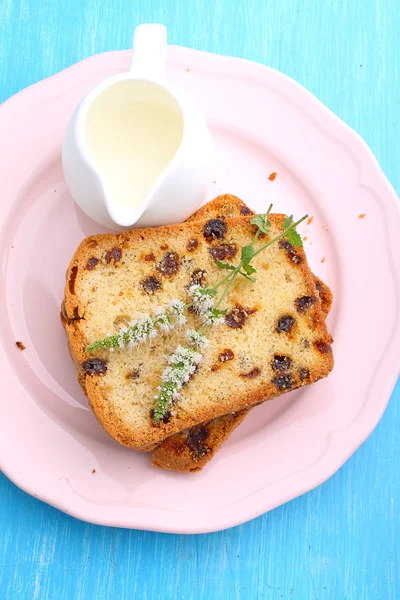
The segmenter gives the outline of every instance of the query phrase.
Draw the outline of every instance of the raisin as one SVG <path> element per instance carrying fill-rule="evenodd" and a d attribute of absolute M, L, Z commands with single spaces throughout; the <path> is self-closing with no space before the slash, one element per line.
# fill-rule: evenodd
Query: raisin
<path fill-rule="evenodd" d="M 206 271 L 203 269 L 196 269 L 192 274 L 190 278 L 190 281 L 189 286 L 196 285 L 198 285 L 202 286 L 205 280 L 206 276 Z"/>
<path fill-rule="evenodd" d="M 196 249 L 198 247 L 198 243 L 199 243 L 197 239 L 190 239 L 187 244 L 187 246 L 186 246 L 188 251 L 192 251 Z"/>
<path fill-rule="evenodd" d="M 144 256 L 144 260 L 147 262 L 151 262 L 155 260 L 155 257 L 153 253 L 149 253 L 151 254 L 148 254 Z"/>
<path fill-rule="evenodd" d="M 86 267 L 87 270 L 93 270 L 99 262 L 99 259 L 94 257 L 93 257 L 88 260 Z"/>
<path fill-rule="evenodd" d="M 220 246 L 209 247 L 209 252 L 212 257 L 217 260 L 223 260 L 227 258 L 232 258 L 236 255 L 237 251 L 237 247 L 233 244 L 224 244 Z"/>
<path fill-rule="evenodd" d="M 295 305 L 298 312 L 302 313 L 306 312 L 308 308 L 309 308 L 316 302 L 316 298 L 313 296 L 302 296 L 304 297 L 297 298 L 295 301 Z"/>
<path fill-rule="evenodd" d="M 300 256 L 295 252 L 294 252 L 290 254 L 289 258 L 293 264 L 297 265 L 301 264 L 302 260 L 301 256 Z"/>
<path fill-rule="evenodd" d="M 283 239 L 282 238 L 279 242 L 279 247 L 286 250 L 287 255 L 289 259 L 292 263 L 296 265 L 301 264 L 302 260 L 301 256 L 298 255 L 295 250 L 292 244 L 290 244 L 287 240 Z"/>
<path fill-rule="evenodd" d="M 127 374 L 127 379 L 135 380 L 139 378 L 140 376 L 140 369 L 138 368 L 133 368 L 132 371 Z"/>
<path fill-rule="evenodd" d="M 167 423 L 168 423 L 172 415 L 173 414 L 169 411 L 166 411 L 162 419 L 162 422 L 166 424 Z"/>
<path fill-rule="evenodd" d="M 225 222 L 221 219 L 212 219 L 206 222 L 204 229 L 204 236 L 209 242 L 213 239 L 223 239 L 227 231 L 227 226 Z"/>
<path fill-rule="evenodd" d="M 291 368 L 292 364 L 292 360 L 289 357 L 281 355 L 275 355 L 272 362 L 272 369 L 278 371 L 285 371 Z"/>
<path fill-rule="evenodd" d="M 255 214 L 246 206 L 241 206 L 240 211 L 241 215 L 247 216 Z"/>
<path fill-rule="evenodd" d="M 198 460 L 205 456 L 209 452 L 209 448 L 205 445 L 208 438 L 209 433 L 205 425 L 199 425 L 189 429 L 187 440 L 187 444 L 191 455 L 194 460 Z"/>
<path fill-rule="evenodd" d="M 254 309 L 245 309 L 242 305 L 236 304 L 235 308 L 231 311 L 225 315 L 225 321 L 228 326 L 235 329 L 239 329 L 242 328 L 245 322 L 249 315 L 257 311 Z"/>
<path fill-rule="evenodd" d="M 145 292 L 150 295 L 150 294 L 154 294 L 155 292 L 161 288 L 161 282 L 157 277 L 153 276 L 150 276 L 142 280 L 141 284 Z"/>
<path fill-rule="evenodd" d="M 324 341 L 322 340 L 316 340 L 318 341 L 314 342 L 314 345 L 320 353 L 325 354 L 331 353 L 332 351 L 332 349 L 330 345 Z"/>
<path fill-rule="evenodd" d="M 74 307 L 73 316 L 74 314 L 73 319 L 76 320 L 80 320 L 81 318 L 79 314 L 79 309 L 78 307 Z"/>
<path fill-rule="evenodd" d="M 232 350 L 230 349 L 225 349 L 220 353 L 218 358 L 220 362 L 226 362 L 234 359 L 234 354 Z"/>
<path fill-rule="evenodd" d="M 279 247 L 286 250 L 290 252 L 291 251 L 294 249 L 293 245 L 289 243 L 289 241 L 285 239 L 281 239 L 279 242 Z"/>
<path fill-rule="evenodd" d="M 292 386 L 292 378 L 291 374 L 286 374 L 284 375 L 280 375 L 276 377 L 272 380 L 272 382 L 279 390 L 283 390 L 290 389 Z"/>
<path fill-rule="evenodd" d="M 169 276 L 173 275 L 177 273 L 179 269 L 179 255 L 174 252 L 169 252 L 164 255 L 164 257 L 157 266 L 157 269 L 160 274 L 164 276 Z"/>
<path fill-rule="evenodd" d="M 78 268 L 79 267 L 75 266 L 73 267 L 72 267 L 68 285 L 69 285 L 69 290 L 71 294 L 75 295 L 75 285 L 78 272 Z"/>
<path fill-rule="evenodd" d="M 279 333 L 283 332 L 290 333 L 292 329 L 295 324 L 295 320 L 292 316 L 288 315 L 285 315 L 279 319 L 278 324 L 276 330 Z"/>
<path fill-rule="evenodd" d="M 246 373 L 242 373 L 241 372 L 240 377 L 249 378 L 253 378 L 258 376 L 261 374 L 261 370 L 257 367 L 254 367 L 250 372 Z"/>
<path fill-rule="evenodd" d="M 301 367 L 299 370 L 299 377 L 301 381 L 308 380 L 310 376 L 310 373 L 308 369 L 304 367 Z"/>
<path fill-rule="evenodd" d="M 113 249 L 107 252 L 105 257 L 107 264 L 110 264 L 113 259 L 115 263 L 119 262 L 122 256 L 122 249 L 120 248 L 114 247 Z"/>
<path fill-rule="evenodd" d="M 217 364 L 213 364 L 211 367 L 211 371 L 214 372 L 218 370 L 219 370 L 220 366 Z"/>
<path fill-rule="evenodd" d="M 166 244 L 164 244 L 160 246 L 160 249 L 164 251 L 168 249 L 168 245 Z"/>
<path fill-rule="evenodd" d="M 98 358 L 89 359 L 82 363 L 82 367 L 85 373 L 89 375 L 102 375 L 106 373 L 107 369 L 106 361 Z"/>

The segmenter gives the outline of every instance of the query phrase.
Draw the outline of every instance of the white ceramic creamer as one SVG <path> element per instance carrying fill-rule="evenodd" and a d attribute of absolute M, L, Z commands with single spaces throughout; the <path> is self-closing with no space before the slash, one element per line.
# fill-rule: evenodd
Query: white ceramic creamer
<path fill-rule="evenodd" d="M 134 34 L 132 63 L 130 72 L 113 76 L 96 86 L 82 101 L 76 110 L 67 128 L 63 143 L 62 156 L 65 179 L 76 202 L 92 219 L 110 228 L 123 228 L 135 226 L 151 226 L 183 221 L 196 210 L 203 200 L 210 181 L 213 153 L 211 137 L 204 119 L 191 100 L 181 89 L 165 82 L 167 33 L 164 25 L 139 25 Z"/>

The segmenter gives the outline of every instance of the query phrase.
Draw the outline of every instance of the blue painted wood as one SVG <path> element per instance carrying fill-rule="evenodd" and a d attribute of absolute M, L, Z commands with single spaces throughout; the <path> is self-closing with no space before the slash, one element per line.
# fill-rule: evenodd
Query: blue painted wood
<path fill-rule="evenodd" d="M 218 534 L 185 537 L 105 528 L 81 523 L 24 494 L 5 478 L 0 477 L 0 600 L 101 600 L 105 599 L 174 600 L 237 600 L 398 600 L 400 593 L 400 383 L 381 422 L 364 445 L 332 479 L 314 491 L 250 523 Z M 400 10 L 397 0 L 168 0 L 0 0 L 0 100 L 93 53 L 129 47 L 134 26 L 142 22 L 160 21 L 168 25 L 170 42 L 267 63 L 300 81 L 365 138 L 374 151 L 395 188 L 400 192 L 400 121 L 399 116 L 400 62 L 399 46 Z"/>

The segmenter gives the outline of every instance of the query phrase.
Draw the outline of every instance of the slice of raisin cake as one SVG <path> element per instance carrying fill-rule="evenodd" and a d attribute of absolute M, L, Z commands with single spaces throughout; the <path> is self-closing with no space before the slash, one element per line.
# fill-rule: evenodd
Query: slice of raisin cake
<path fill-rule="evenodd" d="M 66 330 L 75 360 L 80 367 L 89 401 L 98 419 L 109 433 L 122 444 L 139 449 L 149 448 L 175 433 L 225 414 L 239 411 L 326 376 L 333 366 L 330 336 L 327 331 L 317 291 L 302 248 L 294 249 L 284 240 L 271 246 L 255 257 L 253 263 L 257 270 L 257 284 L 238 277 L 226 301 L 227 312 L 223 325 L 207 330 L 209 342 L 197 371 L 170 410 L 168 417 L 157 427 L 152 420 L 157 390 L 166 359 L 183 340 L 183 332 L 180 328 L 133 349 L 104 350 L 88 355 L 86 348 L 95 341 L 118 331 L 128 320 L 149 313 L 176 297 L 185 300 L 188 286 L 195 281 L 211 286 L 221 279 L 221 271 L 215 261 L 223 254 L 226 261 L 237 262 L 241 247 L 250 243 L 255 231 L 250 215 L 227 219 L 211 219 L 153 229 L 137 230 L 116 235 L 108 234 L 92 236 L 81 243 L 70 264 L 65 294 Z M 257 241 L 257 248 L 282 230 L 283 215 L 271 215 L 272 228 L 268 236 Z M 196 315 L 189 315 L 189 327 L 196 326 Z M 234 355 L 231 360 L 221 361 L 219 357 L 225 353 Z"/>

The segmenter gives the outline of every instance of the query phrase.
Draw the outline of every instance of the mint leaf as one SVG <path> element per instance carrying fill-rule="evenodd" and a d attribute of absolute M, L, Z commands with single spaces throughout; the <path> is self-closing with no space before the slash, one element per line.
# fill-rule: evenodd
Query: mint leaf
<path fill-rule="evenodd" d="M 217 294 L 217 290 L 212 288 L 206 288 L 203 293 L 212 297 L 215 297 Z"/>
<path fill-rule="evenodd" d="M 250 275 L 256 272 L 256 270 L 253 266 L 249 264 L 245 264 L 244 266 L 243 264 L 243 270 L 249 275 Z"/>
<path fill-rule="evenodd" d="M 255 215 L 257 216 L 252 219 L 251 219 L 250 223 L 257 226 L 262 232 L 266 233 L 265 218 L 265 216 L 260 214 L 261 215 Z"/>
<path fill-rule="evenodd" d="M 235 268 L 234 266 L 227 263 L 224 263 L 218 260 L 216 260 L 216 264 L 217 264 L 219 268 L 227 270 L 235 270 Z"/>
<path fill-rule="evenodd" d="M 289 229 L 287 232 L 287 236 L 289 243 L 296 247 L 300 247 L 303 246 L 303 243 L 300 235 L 293 229 Z"/>
<path fill-rule="evenodd" d="M 242 247 L 241 254 L 241 260 L 244 264 L 248 264 L 250 262 L 254 255 L 254 247 L 251 245 L 247 246 Z"/>
<path fill-rule="evenodd" d="M 267 233 L 271 225 L 268 219 L 268 214 L 259 214 L 254 217 L 250 222 L 252 224 L 256 225 L 263 233 Z"/>
<path fill-rule="evenodd" d="M 293 220 L 293 215 L 292 215 L 288 217 L 283 221 L 282 226 L 285 229 L 289 227 L 292 224 Z"/>

